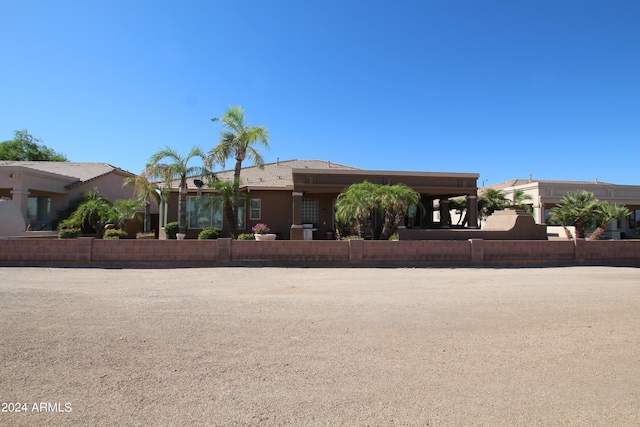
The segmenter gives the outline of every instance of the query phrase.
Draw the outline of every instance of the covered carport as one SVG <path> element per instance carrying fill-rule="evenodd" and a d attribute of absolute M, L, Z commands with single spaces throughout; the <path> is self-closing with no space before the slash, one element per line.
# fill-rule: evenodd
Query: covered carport
<path fill-rule="evenodd" d="M 314 226 L 319 232 L 320 236 L 333 230 L 333 200 L 345 189 L 352 184 L 367 181 L 372 183 L 386 185 L 405 184 L 420 194 L 424 211 L 420 211 L 411 227 L 420 228 L 447 228 L 451 227 L 449 211 L 449 199 L 455 197 L 465 197 L 467 202 L 467 215 L 469 228 L 477 228 L 477 180 L 480 174 L 470 173 L 421 172 L 329 169 L 294 168 L 292 172 L 293 176 L 293 212 L 290 238 L 294 240 L 304 240 L 304 228 L 305 220 L 303 200 L 317 200 L 319 215 Z M 437 210 L 440 215 L 433 215 Z M 434 220 L 435 216 L 439 217 L 438 221 Z"/>

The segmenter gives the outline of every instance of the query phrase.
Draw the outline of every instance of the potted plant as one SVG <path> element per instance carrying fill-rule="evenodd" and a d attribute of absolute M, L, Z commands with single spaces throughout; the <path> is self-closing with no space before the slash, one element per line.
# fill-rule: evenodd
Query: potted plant
<path fill-rule="evenodd" d="M 270 234 L 270 229 L 267 225 L 262 223 L 257 223 L 252 229 L 254 233 L 255 240 L 259 241 L 264 240 L 276 240 L 276 234 Z"/>

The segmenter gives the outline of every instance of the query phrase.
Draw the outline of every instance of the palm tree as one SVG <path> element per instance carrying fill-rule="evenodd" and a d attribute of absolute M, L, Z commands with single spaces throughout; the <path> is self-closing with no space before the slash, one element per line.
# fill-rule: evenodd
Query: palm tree
<path fill-rule="evenodd" d="M 596 210 L 596 219 L 595 219 L 597 228 L 591 236 L 591 240 L 599 240 L 604 233 L 607 227 L 612 221 L 629 216 L 632 213 L 624 206 L 612 204 L 606 201 L 598 203 Z"/>
<path fill-rule="evenodd" d="M 213 179 L 208 182 L 208 186 L 216 190 L 222 198 L 222 203 L 229 226 L 229 234 L 233 239 L 237 234 L 237 210 L 235 213 L 233 207 L 239 205 L 239 200 L 236 196 L 235 188 L 240 186 L 235 182 L 222 181 Z M 219 199 L 213 198 L 208 198 L 203 205 L 204 208 L 219 203 Z"/>
<path fill-rule="evenodd" d="M 384 223 L 380 238 L 386 240 L 395 232 L 402 221 L 410 206 L 420 204 L 420 194 L 404 184 L 397 184 L 395 185 L 379 185 L 376 189 L 376 198 L 377 204 L 384 212 Z"/>
<path fill-rule="evenodd" d="M 449 210 L 455 210 L 457 214 L 459 211 L 459 216 L 458 221 L 456 225 L 465 224 L 467 220 L 467 201 L 462 198 L 453 198 L 449 200 Z"/>
<path fill-rule="evenodd" d="M 91 226 L 94 230 L 98 238 L 102 238 L 103 230 L 105 225 L 112 215 L 112 203 L 105 197 L 99 194 L 96 187 L 94 190 L 85 192 L 83 201 L 65 222 L 66 224 L 70 224 L 81 228 L 86 224 Z"/>
<path fill-rule="evenodd" d="M 511 206 L 525 211 L 530 214 L 533 214 L 533 206 L 530 204 L 524 202 L 526 201 L 532 201 L 532 196 L 526 193 L 520 189 L 515 189 L 513 194 L 513 198 L 510 202 Z"/>
<path fill-rule="evenodd" d="M 481 219 L 485 219 L 497 210 L 503 210 L 511 204 L 502 191 L 489 187 L 484 190 L 478 199 L 478 206 L 479 216 Z"/>
<path fill-rule="evenodd" d="M 209 160 L 210 163 L 219 163 L 224 166 L 225 161 L 230 157 L 235 158 L 234 175 L 233 183 L 234 187 L 235 199 L 239 199 L 240 173 L 241 175 L 242 162 L 248 157 L 257 167 L 262 168 L 264 164 L 264 159 L 254 145 L 260 144 L 269 149 L 268 143 L 269 139 L 268 132 L 264 126 L 251 126 L 246 123 L 243 109 L 239 106 L 231 106 L 224 114 L 221 118 L 213 118 L 212 121 L 222 123 L 223 129 L 220 134 L 220 139 L 219 144 L 208 152 Z M 230 223 L 230 229 L 237 229 L 237 204 L 232 206 L 234 212 L 232 225 Z"/>
<path fill-rule="evenodd" d="M 148 181 L 148 171 L 145 171 L 137 176 L 125 178 L 123 183 L 123 187 L 128 186 L 133 186 L 134 190 L 134 194 L 142 204 L 144 209 L 144 225 L 143 229 L 145 233 L 150 233 L 150 210 L 151 202 L 154 201 L 159 204 L 161 201 L 164 193 L 160 186 L 156 183 Z"/>
<path fill-rule="evenodd" d="M 183 157 L 175 150 L 167 147 L 152 155 L 146 168 L 149 177 L 153 179 L 159 179 L 169 186 L 172 180 L 179 180 L 179 192 L 178 207 L 179 215 L 178 219 L 179 225 L 179 233 L 186 233 L 186 199 L 188 190 L 187 181 L 188 177 L 192 176 L 207 175 L 206 167 L 202 166 L 189 166 L 189 162 L 194 158 L 200 158 L 204 163 L 205 159 L 205 155 L 199 147 L 193 147 L 187 155 Z M 169 161 L 164 164 L 163 161 Z"/>
<path fill-rule="evenodd" d="M 140 201 L 133 199 L 117 199 L 113 204 L 109 213 L 109 221 L 116 223 L 119 229 L 124 229 L 126 224 L 128 220 L 136 218 L 136 213 L 139 212 L 140 206 Z"/>
<path fill-rule="evenodd" d="M 357 236 L 362 237 L 365 225 L 369 223 L 370 218 L 376 206 L 376 202 L 375 185 L 366 181 L 365 182 L 352 184 L 348 189 L 338 195 L 335 204 L 335 218 L 338 223 L 349 226 L 354 226 Z"/>
<path fill-rule="evenodd" d="M 592 193 L 584 190 L 566 193 L 563 197 L 561 203 L 551 209 L 551 223 L 562 225 L 571 225 L 575 226 L 576 238 L 584 238 L 586 229 L 594 224 L 597 216 L 597 209 L 599 202 Z"/>

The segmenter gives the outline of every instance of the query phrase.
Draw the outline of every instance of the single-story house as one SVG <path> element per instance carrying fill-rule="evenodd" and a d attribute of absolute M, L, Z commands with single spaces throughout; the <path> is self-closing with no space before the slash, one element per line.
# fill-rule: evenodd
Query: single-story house
<path fill-rule="evenodd" d="M 590 181 L 570 181 L 548 180 L 514 179 L 509 181 L 484 187 L 498 189 L 505 193 L 507 199 L 512 199 L 515 191 L 520 190 L 531 196 L 531 200 L 525 203 L 532 204 L 534 220 L 539 224 L 547 224 L 550 216 L 550 209 L 560 203 L 566 193 L 584 190 L 591 192 L 598 200 L 625 206 L 631 211 L 631 215 L 624 219 L 610 224 L 605 235 L 610 238 L 621 238 L 637 236 L 640 231 L 640 186 L 634 185 L 621 185 L 603 182 L 598 180 Z"/>
<path fill-rule="evenodd" d="M 407 219 L 405 226 L 419 228 L 448 228 L 450 224 L 448 198 L 466 196 L 469 207 L 469 224 L 477 224 L 477 181 L 479 173 L 457 173 L 365 170 L 328 161 L 312 160 L 278 160 L 261 168 L 253 166 L 243 168 L 241 172 L 241 190 L 245 196 L 239 210 L 239 233 L 251 233 L 252 227 L 258 223 L 265 223 L 282 239 L 300 240 L 305 239 L 333 239 L 335 230 L 334 215 L 334 203 L 338 195 L 351 184 L 366 181 L 379 184 L 405 184 L 420 193 L 425 210 L 415 209 Z M 214 190 L 202 184 L 200 189 L 196 184 L 201 184 L 202 177 L 188 178 L 187 217 L 187 238 L 195 238 L 201 229 L 210 226 L 220 227 L 226 234 L 228 227 L 221 203 L 203 203 L 203 197 L 219 197 Z M 160 208 L 160 226 L 178 220 L 178 181 L 171 183 L 169 198 Z M 217 179 L 232 182 L 233 170 L 216 173 Z"/>
<path fill-rule="evenodd" d="M 76 198 L 86 191 L 92 191 L 95 187 L 103 195 L 111 200 L 133 198 L 133 187 L 123 187 L 123 179 L 136 175 L 106 163 L 80 162 L 16 161 L 0 161 L 0 197 L 10 198 L 20 209 L 24 216 L 26 223 L 34 229 L 47 229 L 58 220 L 57 213 L 67 207 L 70 201 Z"/>

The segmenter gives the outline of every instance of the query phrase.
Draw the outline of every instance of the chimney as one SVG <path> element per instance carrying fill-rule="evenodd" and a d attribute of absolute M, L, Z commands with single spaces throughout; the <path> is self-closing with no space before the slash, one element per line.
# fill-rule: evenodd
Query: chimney
<path fill-rule="evenodd" d="M 276 161 L 276 165 L 280 166 L 279 165 L 279 157 L 277 157 Z"/>

